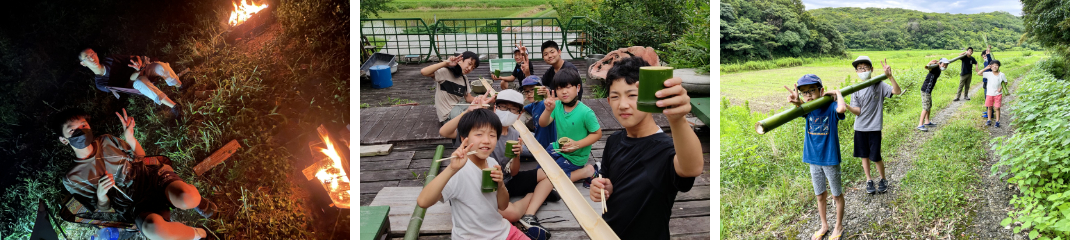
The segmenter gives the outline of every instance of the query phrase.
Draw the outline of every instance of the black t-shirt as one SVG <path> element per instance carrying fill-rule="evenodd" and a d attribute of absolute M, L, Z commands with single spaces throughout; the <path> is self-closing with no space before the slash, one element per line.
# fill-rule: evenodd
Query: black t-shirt
<path fill-rule="evenodd" d="M 976 59 L 971 56 L 966 56 L 960 59 L 962 63 L 962 71 L 960 75 L 961 76 L 973 74 L 972 69 L 973 65 L 974 65 L 978 63 Z"/>
<path fill-rule="evenodd" d="M 927 93 L 931 93 L 942 71 L 939 66 L 937 66 L 932 68 L 926 76 L 924 81 L 921 87 L 921 91 Z"/>
<path fill-rule="evenodd" d="M 542 77 L 542 85 L 547 87 L 550 89 L 555 89 L 555 86 L 553 86 L 553 79 L 556 73 L 553 67 L 551 66 L 544 74 Z M 578 69 L 571 63 L 562 59 L 558 61 L 564 61 L 563 65 L 561 69 L 571 68 L 578 71 Z"/>
<path fill-rule="evenodd" d="M 103 76 L 94 75 L 95 83 L 98 90 L 106 92 L 110 91 L 105 87 L 129 87 L 131 81 L 130 78 L 133 73 L 138 71 L 129 66 L 130 60 L 136 58 L 133 56 L 125 56 L 117 55 L 113 56 L 100 58 L 100 64 L 106 69 Z"/>
<path fill-rule="evenodd" d="M 603 156 L 601 172 L 605 178 L 610 179 L 614 189 L 612 195 L 608 197 L 607 208 L 612 209 L 602 216 L 607 223 L 621 239 L 670 239 L 669 222 L 674 201 L 678 192 L 688 192 L 694 184 L 695 177 L 681 177 L 676 174 L 673 160 L 676 154 L 672 139 L 667 133 L 657 133 L 643 138 L 628 138 L 625 131 L 619 131 L 610 136 L 607 141 Z"/>
<path fill-rule="evenodd" d="M 516 64 L 512 73 L 512 76 L 515 77 L 515 81 L 522 84 L 522 82 L 528 75 L 524 74 L 520 64 Z M 529 71 L 533 71 L 534 69 L 532 62 L 529 60 L 527 63 Z"/>

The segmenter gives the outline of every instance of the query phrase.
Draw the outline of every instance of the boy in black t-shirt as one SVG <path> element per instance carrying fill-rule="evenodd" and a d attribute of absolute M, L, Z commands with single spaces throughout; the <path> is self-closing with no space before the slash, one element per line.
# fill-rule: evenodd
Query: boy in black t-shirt
<path fill-rule="evenodd" d="M 677 77 L 666 80 L 664 90 L 658 91 L 656 95 L 665 98 L 657 102 L 657 106 L 668 107 L 663 112 L 669 119 L 672 136 L 661 131 L 651 114 L 636 109 L 638 92 L 639 68 L 648 64 L 640 58 L 632 57 L 618 61 L 606 75 L 609 82 L 608 103 L 616 119 L 627 130 L 614 133 L 607 140 L 602 160 L 602 178 L 594 178 L 590 190 L 591 199 L 596 202 L 606 201 L 609 211 L 602 216 L 608 224 L 621 239 L 669 239 L 669 222 L 672 208 L 677 192 L 687 192 L 692 188 L 695 178 L 703 173 L 703 159 L 700 141 L 684 117 L 691 109 L 686 91 L 681 85 L 682 80 Z M 600 194 L 605 189 L 605 200 Z"/>

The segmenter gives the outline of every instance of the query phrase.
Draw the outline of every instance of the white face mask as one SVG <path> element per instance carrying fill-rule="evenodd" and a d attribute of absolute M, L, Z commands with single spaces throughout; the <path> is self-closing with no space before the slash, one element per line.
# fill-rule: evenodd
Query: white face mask
<path fill-rule="evenodd" d="M 859 78 L 862 80 L 866 80 L 870 79 L 870 74 L 871 76 L 872 71 L 866 71 L 868 72 L 858 73 Z"/>
<path fill-rule="evenodd" d="M 940 67 L 940 69 L 941 71 L 946 70 L 946 67 Z"/>
<path fill-rule="evenodd" d="M 499 118 L 503 126 L 510 126 L 517 120 L 519 116 L 509 111 L 499 110 L 495 110 L 495 113 Z"/>

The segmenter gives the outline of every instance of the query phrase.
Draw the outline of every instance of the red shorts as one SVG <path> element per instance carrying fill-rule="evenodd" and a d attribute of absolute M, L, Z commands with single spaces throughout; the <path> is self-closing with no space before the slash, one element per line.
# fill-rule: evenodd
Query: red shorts
<path fill-rule="evenodd" d="M 530 238 L 528 237 L 515 226 L 514 226 L 510 224 L 510 228 L 509 233 L 506 240 L 530 240 Z"/>
<path fill-rule="evenodd" d="M 1001 105 L 1002 93 L 1001 95 L 991 96 L 986 95 L 984 106 L 987 107 L 994 107 L 998 108 L 1002 106 Z"/>

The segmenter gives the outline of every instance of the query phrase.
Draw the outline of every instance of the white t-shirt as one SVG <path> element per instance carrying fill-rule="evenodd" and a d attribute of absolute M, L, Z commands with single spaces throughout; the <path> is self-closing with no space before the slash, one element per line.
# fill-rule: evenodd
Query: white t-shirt
<path fill-rule="evenodd" d="M 498 212 L 497 191 L 486 193 L 481 192 L 482 170 L 471 161 L 467 161 L 461 169 L 451 177 L 443 189 L 441 202 L 449 202 L 452 215 L 453 226 L 451 235 L 451 239 L 506 239 L 510 229 L 510 223 Z M 493 158 L 487 157 L 487 167 L 492 167 L 500 165 Z"/>
<path fill-rule="evenodd" d="M 998 76 L 992 72 L 984 72 L 983 77 L 987 79 L 987 87 L 986 96 L 996 96 L 1001 95 L 1001 87 L 1002 87 L 1001 83 L 1007 82 L 1007 80 L 1004 73 L 1000 72 Z"/>

